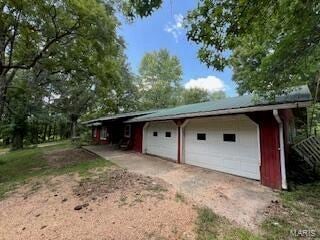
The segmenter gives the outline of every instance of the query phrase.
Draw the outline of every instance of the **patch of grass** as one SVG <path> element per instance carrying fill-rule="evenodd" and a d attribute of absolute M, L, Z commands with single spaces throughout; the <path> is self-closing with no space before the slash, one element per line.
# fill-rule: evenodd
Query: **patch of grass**
<path fill-rule="evenodd" d="M 231 230 L 226 232 L 224 236 L 223 237 L 224 240 L 259 240 L 260 238 L 249 231 L 245 229 L 241 228 L 231 228 Z"/>
<path fill-rule="evenodd" d="M 4 146 L 0 147 L 0 154 L 2 154 L 8 152 L 10 149 L 6 147 L 2 147 Z"/>
<path fill-rule="evenodd" d="M 198 240 L 205 240 L 216 239 L 218 236 L 218 232 L 219 226 L 222 222 L 220 221 L 223 220 L 210 209 L 206 207 L 203 207 L 198 209 L 198 216 L 196 224 L 197 224 L 197 228 L 196 231 L 198 236 L 197 237 Z"/>
<path fill-rule="evenodd" d="M 43 150 L 43 151 L 48 152 L 56 150 L 65 149 L 75 148 L 76 146 L 69 140 L 62 140 L 64 141 L 60 141 L 51 143 L 44 144 L 40 144 L 36 146 L 35 147 L 44 149 Z"/>
<path fill-rule="evenodd" d="M 156 184 L 153 184 L 147 187 L 147 190 L 150 191 L 156 192 L 161 193 L 159 192 L 164 192 L 168 191 L 165 187 L 159 184 L 155 183 Z"/>
<path fill-rule="evenodd" d="M 186 201 L 185 196 L 182 194 L 178 192 L 176 192 L 175 197 L 176 201 L 179 202 L 185 203 Z"/>
<path fill-rule="evenodd" d="M 33 177 L 38 177 L 50 175 L 55 175 L 77 172 L 81 175 L 88 174 L 90 169 L 111 166 L 111 163 L 101 158 L 97 157 L 97 159 L 88 161 L 84 161 L 77 163 L 67 165 L 61 168 L 50 167 L 44 157 L 44 154 L 50 154 L 51 151 L 57 151 L 60 149 L 70 149 L 74 148 L 70 142 L 63 141 L 57 144 L 43 147 L 38 147 L 9 152 L 0 156 L 0 198 L 2 198 L 6 192 L 14 189 L 17 185 L 25 183 Z"/>
<path fill-rule="evenodd" d="M 148 240 L 146 239 L 151 240 L 149 239 L 156 240 L 166 240 L 166 238 L 162 236 L 155 232 L 149 233 L 146 232 L 145 235 L 145 239 Z"/>
<path fill-rule="evenodd" d="M 136 196 L 132 202 L 131 201 L 130 206 L 134 206 L 138 203 L 142 203 L 143 201 L 143 199 L 141 195 L 137 196 Z"/>
<path fill-rule="evenodd" d="M 149 197 L 155 197 L 160 200 L 164 200 L 164 196 L 165 197 L 163 193 L 168 191 L 168 189 L 161 185 L 162 184 L 152 182 L 151 184 L 147 186 L 145 190 L 147 190 L 149 193 L 144 194 L 145 197 L 151 196 Z"/>
<path fill-rule="evenodd" d="M 120 197 L 119 202 L 120 200 L 119 207 L 121 207 L 128 204 L 127 201 L 128 197 L 123 195 L 123 196 Z"/>
<path fill-rule="evenodd" d="M 233 225 L 226 219 L 214 213 L 211 209 L 206 207 L 201 207 L 203 208 L 198 208 L 198 217 L 196 222 L 197 228 L 196 226 L 197 240 L 212 240 L 216 239 L 237 240 L 255 240 L 259 239 L 259 238 L 243 228 L 239 228 Z"/>
<path fill-rule="evenodd" d="M 276 213 L 265 221 L 262 226 L 264 233 L 263 237 L 266 239 L 280 239 L 295 238 L 291 231 L 295 231 L 303 230 L 312 231 L 314 230 L 316 234 L 315 238 L 320 236 L 320 190 L 320 182 L 316 182 L 314 183 L 297 186 L 295 190 L 288 192 L 283 192 L 280 194 L 282 202 L 284 208 L 280 211 Z"/>
<path fill-rule="evenodd" d="M 8 153 L 0 156 L 0 160 L 2 163 L 0 166 L 0 183 L 20 181 L 27 178 L 38 174 L 42 169 L 46 167 L 46 162 L 41 158 L 42 150 L 35 148 L 34 149 L 30 149 L 14 151 Z"/>

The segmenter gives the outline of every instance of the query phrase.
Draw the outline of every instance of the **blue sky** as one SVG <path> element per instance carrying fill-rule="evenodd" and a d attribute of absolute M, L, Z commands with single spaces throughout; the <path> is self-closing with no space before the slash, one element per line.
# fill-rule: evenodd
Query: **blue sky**
<path fill-rule="evenodd" d="M 151 16 L 143 19 L 138 19 L 133 23 L 123 23 L 118 33 L 124 37 L 126 44 L 126 53 L 130 65 L 134 73 L 138 72 L 139 65 L 142 58 L 146 52 L 156 51 L 162 48 L 168 49 L 170 53 L 177 56 L 180 60 L 183 70 L 183 79 L 182 83 L 187 87 L 201 87 L 213 91 L 221 89 L 225 90 L 228 96 L 232 96 L 236 95 L 235 84 L 232 80 L 232 69 L 226 69 L 222 72 L 211 70 L 197 58 L 197 46 L 193 43 L 187 41 L 185 31 L 181 25 L 182 17 L 187 15 L 187 11 L 196 7 L 197 1 L 191 0 L 164 0 L 163 6 Z"/>

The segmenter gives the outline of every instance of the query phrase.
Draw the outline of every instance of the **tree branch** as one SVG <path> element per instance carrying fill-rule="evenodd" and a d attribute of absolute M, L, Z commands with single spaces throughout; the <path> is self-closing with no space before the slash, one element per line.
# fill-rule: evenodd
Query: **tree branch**
<path fill-rule="evenodd" d="M 44 54 L 54 43 L 58 42 L 64 38 L 71 35 L 75 34 L 75 31 L 80 27 L 79 22 L 76 22 L 75 25 L 68 30 L 52 39 L 46 43 L 46 44 L 43 48 L 34 58 L 31 62 L 31 63 L 26 65 L 21 63 L 19 63 L 15 65 L 7 65 L 3 66 L 3 68 L 8 69 L 24 69 L 26 70 L 31 68 L 35 66 L 38 61 L 42 58 Z"/>
<path fill-rule="evenodd" d="M 14 46 L 15 42 L 18 29 L 19 22 L 21 14 L 21 12 L 19 12 L 17 18 L 17 19 L 14 25 L 13 30 L 13 34 L 10 39 L 10 51 L 9 55 L 8 66 L 11 66 L 12 62 L 12 58 L 14 49 Z"/>

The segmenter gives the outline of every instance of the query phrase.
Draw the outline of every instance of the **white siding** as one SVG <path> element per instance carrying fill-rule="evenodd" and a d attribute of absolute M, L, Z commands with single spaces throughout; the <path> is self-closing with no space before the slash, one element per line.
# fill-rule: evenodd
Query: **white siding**
<path fill-rule="evenodd" d="M 255 179 L 260 179 L 260 154 L 257 125 L 245 115 L 236 115 L 232 116 L 218 117 L 195 119 L 191 119 L 185 128 L 185 145 L 184 149 L 185 163 L 237 175 Z M 225 142 L 223 138 L 223 134 L 229 134 L 236 134 L 236 142 Z M 197 133 L 206 133 L 206 140 L 197 140 Z"/>
<path fill-rule="evenodd" d="M 173 160 L 177 160 L 177 154 L 178 142 L 177 133 L 178 129 L 176 125 L 173 121 L 167 121 L 165 122 L 153 122 L 149 123 L 149 125 L 146 129 L 145 137 L 144 141 L 146 141 L 144 144 L 145 148 L 145 152 L 150 154 L 168 158 Z M 165 134 L 167 132 L 171 132 L 171 137 L 166 137 Z M 153 132 L 157 132 L 158 136 L 153 136 Z"/>

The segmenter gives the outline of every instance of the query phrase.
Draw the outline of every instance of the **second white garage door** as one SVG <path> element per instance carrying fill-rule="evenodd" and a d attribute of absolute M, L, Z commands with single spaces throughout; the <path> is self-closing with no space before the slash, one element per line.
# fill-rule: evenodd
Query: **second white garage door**
<path fill-rule="evenodd" d="M 142 141 L 145 141 L 144 145 L 145 149 L 145 153 L 146 153 L 163 157 L 174 160 L 177 160 L 178 145 L 177 132 L 177 128 L 176 124 L 172 121 L 167 121 L 163 122 L 151 122 L 145 130 L 145 139 Z"/>
<path fill-rule="evenodd" d="M 241 176 L 253 179 L 260 179 L 260 154 L 257 125 L 245 115 L 236 115 L 234 116 L 196 119 L 190 120 L 185 129 L 185 145 L 184 149 L 185 163 Z"/>

